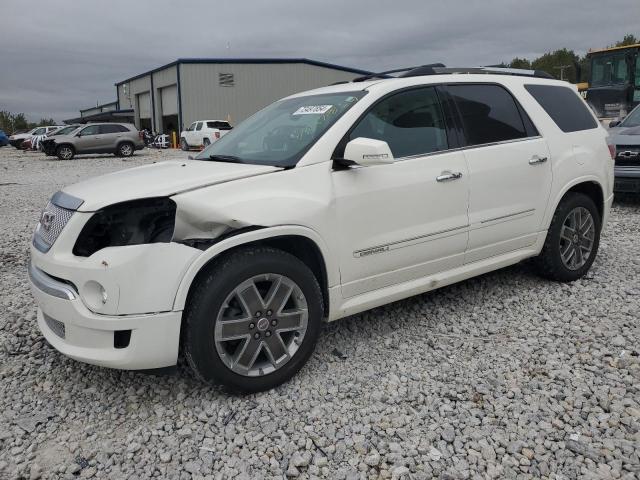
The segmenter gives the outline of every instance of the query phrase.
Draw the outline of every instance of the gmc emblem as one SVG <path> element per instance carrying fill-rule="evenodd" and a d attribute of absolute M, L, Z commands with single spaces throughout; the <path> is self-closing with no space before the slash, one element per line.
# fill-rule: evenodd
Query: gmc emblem
<path fill-rule="evenodd" d="M 42 228 L 47 232 L 50 230 L 52 225 L 55 218 L 55 214 L 47 211 L 46 211 L 42 213 L 42 215 L 40 221 Z"/>

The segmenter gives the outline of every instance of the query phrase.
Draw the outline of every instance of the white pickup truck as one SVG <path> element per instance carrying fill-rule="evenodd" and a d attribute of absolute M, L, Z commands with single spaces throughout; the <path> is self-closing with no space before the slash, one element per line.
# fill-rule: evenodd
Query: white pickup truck
<path fill-rule="evenodd" d="M 233 128 L 228 121 L 218 120 L 200 120 L 192 123 L 186 130 L 181 132 L 180 139 L 180 145 L 182 150 L 188 150 L 194 148 L 206 147 L 213 143 Z"/>

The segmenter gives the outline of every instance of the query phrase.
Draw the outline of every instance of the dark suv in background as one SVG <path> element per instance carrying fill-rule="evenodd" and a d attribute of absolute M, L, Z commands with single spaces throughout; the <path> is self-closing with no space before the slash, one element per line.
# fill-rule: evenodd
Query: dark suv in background
<path fill-rule="evenodd" d="M 144 148 L 144 143 L 135 126 L 127 123 L 106 123 L 102 124 L 90 124 L 84 127 L 73 131 L 66 135 L 58 135 L 46 139 L 42 142 L 44 152 L 49 155 L 55 155 L 62 160 L 70 160 L 77 154 L 113 154 L 124 157 L 132 156 L 135 151 Z"/>
<path fill-rule="evenodd" d="M 622 193 L 640 193 L 640 105 L 635 108 L 621 121 L 612 121 L 609 126 L 610 141 L 615 147 L 615 167 L 614 172 L 615 176 L 614 191 Z"/>

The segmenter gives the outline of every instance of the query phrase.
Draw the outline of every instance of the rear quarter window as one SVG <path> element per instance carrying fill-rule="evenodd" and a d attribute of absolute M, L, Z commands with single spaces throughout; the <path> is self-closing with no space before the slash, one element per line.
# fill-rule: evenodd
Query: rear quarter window
<path fill-rule="evenodd" d="M 598 124 L 589 110 L 585 102 L 570 88 L 561 86 L 547 85 L 540 85 L 526 84 L 525 88 L 547 113 L 561 130 L 566 133 L 592 129 L 597 128 Z"/>
<path fill-rule="evenodd" d="M 489 84 L 459 84 L 447 86 L 447 88 L 458 108 L 469 146 L 488 144 L 527 138 L 529 134 L 518 106 L 510 93 L 501 86 Z"/>

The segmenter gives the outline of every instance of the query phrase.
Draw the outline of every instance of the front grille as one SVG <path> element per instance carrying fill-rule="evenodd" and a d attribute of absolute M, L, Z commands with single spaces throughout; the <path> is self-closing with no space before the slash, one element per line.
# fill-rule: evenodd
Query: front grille
<path fill-rule="evenodd" d="M 615 164 L 619 166 L 640 166 L 640 145 L 616 145 L 616 153 Z"/>
<path fill-rule="evenodd" d="M 39 243 L 44 243 L 45 251 L 47 251 L 54 243 L 73 214 L 73 210 L 62 208 L 50 202 L 49 202 L 46 207 L 41 216 L 41 218 L 36 230 L 35 235 L 42 241 L 35 243 L 37 247 Z"/>
<path fill-rule="evenodd" d="M 48 327 L 60 338 L 64 339 L 66 334 L 65 329 L 65 325 L 64 323 L 54 319 L 47 315 L 43 313 L 44 320 Z"/>

